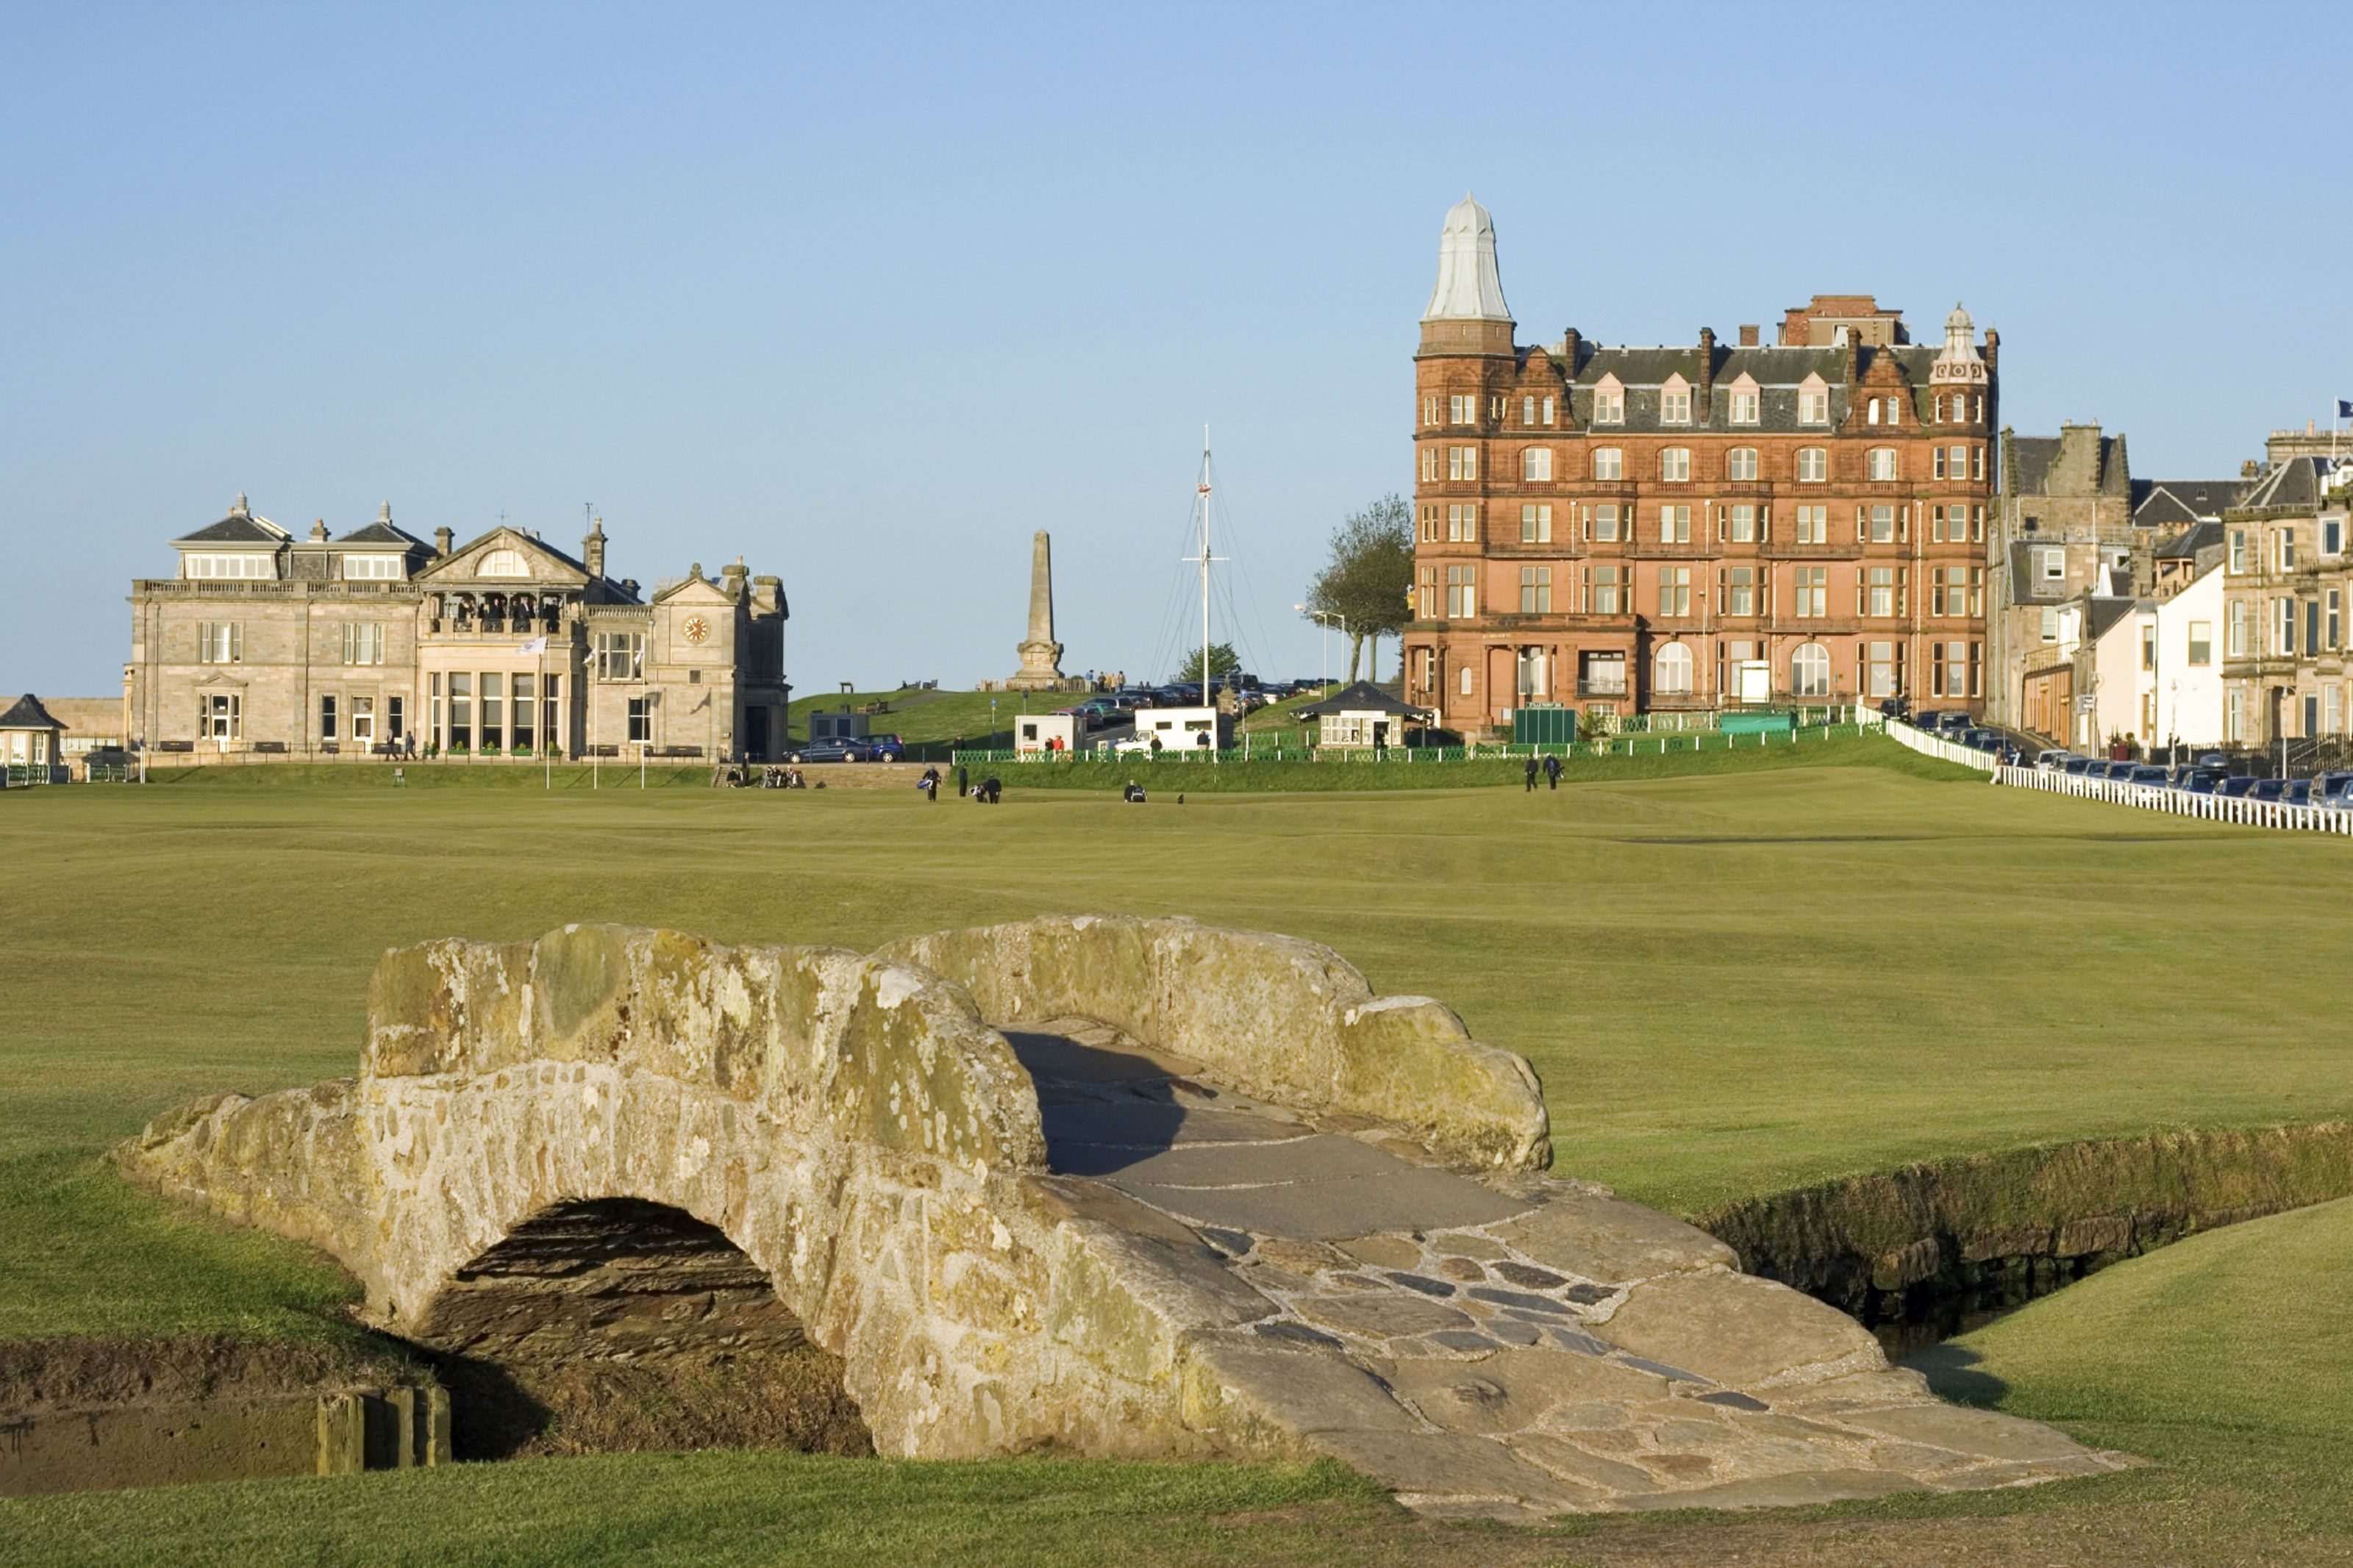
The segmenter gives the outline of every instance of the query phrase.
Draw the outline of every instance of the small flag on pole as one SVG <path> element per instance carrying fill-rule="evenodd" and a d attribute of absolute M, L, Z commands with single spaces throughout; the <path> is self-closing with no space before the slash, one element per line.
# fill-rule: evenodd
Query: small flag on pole
<path fill-rule="evenodd" d="M 2336 404 L 2337 414 L 2336 417 L 2339 420 L 2353 419 L 2353 400 L 2338 399 Z"/>
<path fill-rule="evenodd" d="M 543 636 L 525 640 L 520 647 L 519 653 L 528 656 L 541 656 L 546 653 L 548 639 Z"/>

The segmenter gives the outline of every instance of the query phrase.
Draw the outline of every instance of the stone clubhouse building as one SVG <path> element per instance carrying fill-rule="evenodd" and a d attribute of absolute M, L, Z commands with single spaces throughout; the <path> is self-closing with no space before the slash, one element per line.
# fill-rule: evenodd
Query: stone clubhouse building
<path fill-rule="evenodd" d="M 782 756 L 789 689 L 781 665 L 786 602 L 776 576 L 750 576 L 740 563 L 705 578 L 700 565 L 644 593 L 637 582 L 607 577 L 602 520 L 595 520 L 576 559 L 524 530 L 501 526 L 460 546 L 445 527 L 429 544 L 395 525 L 387 504 L 372 524 L 332 538 L 322 521 L 302 539 L 252 511 L 242 495 L 225 519 L 174 540 L 176 575 L 132 582 L 132 652 L 124 675 L 128 737 L 151 753 L 184 762 L 317 760 L 427 756 L 484 761 L 601 757 L 763 762 Z"/>
<path fill-rule="evenodd" d="M 1902 316 L 1864 295 L 1824 295 L 1787 312 L 1771 347 L 1748 325 L 1729 343 L 1704 329 L 1689 346 L 1602 346 L 1570 330 L 1552 344 L 1520 344 L 1501 287 L 1490 214 L 1468 196 L 1449 214 L 1416 360 L 1416 536 L 1412 618 L 1404 633 L 1406 697 L 1466 734 L 1508 732 L 1517 707 L 1567 704 L 1609 715 L 1753 704 L 1866 702 L 1904 695 L 1925 706 L 1979 709 L 1984 704 L 1986 513 L 1997 484 L 1998 338 L 1955 308 L 1939 345 L 1913 345 Z"/>

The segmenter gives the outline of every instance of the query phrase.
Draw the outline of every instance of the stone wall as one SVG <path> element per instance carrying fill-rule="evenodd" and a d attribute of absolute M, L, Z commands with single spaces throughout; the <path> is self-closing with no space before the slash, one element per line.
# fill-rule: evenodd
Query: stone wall
<path fill-rule="evenodd" d="M 1202 1062 L 1237 1087 L 1312 1111 L 1371 1117 L 1406 1128 L 1440 1154 L 1473 1168 L 1541 1170 L 1550 1163 L 1549 1125 L 1539 1084 L 1523 1058 L 1474 1041 L 1452 1010 L 1426 996 L 1376 997 L 1361 974 L 1328 948 L 1293 938 L 1222 930 L 1185 921 L 1083 914 L 942 933 L 891 943 L 877 954 L 932 968 L 971 994 L 987 1017 L 1000 1026 L 1072 1015 L 1102 1019 L 1144 1040 Z"/>

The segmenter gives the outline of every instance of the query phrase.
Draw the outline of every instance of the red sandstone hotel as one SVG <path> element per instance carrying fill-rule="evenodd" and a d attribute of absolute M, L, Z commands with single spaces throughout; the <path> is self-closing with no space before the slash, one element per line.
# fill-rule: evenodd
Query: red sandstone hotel
<path fill-rule="evenodd" d="M 1468 197 L 1446 217 L 1438 275 L 1416 358 L 1417 535 L 1413 616 L 1405 635 L 1407 695 L 1462 731 L 1508 731 L 1514 707 L 1545 703 L 1613 713 L 1911 698 L 1923 706 L 1982 707 L 1986 514 L 1996 479 L 1997 333 L 1978 347 L 1969 316 L 1956 307 L 1939 349 L 1912 345 L 1899 312 L 1878 309 L 1872 296 L 1824 295 L 1786 313 L 1772 348 L 1745 325 L 1735 346 L 1703 330 L 1693 347 L 1602 347 L 1572 330 L 1553 345 L 1518 345 L 1501 289 L 1491 216 Z"/>

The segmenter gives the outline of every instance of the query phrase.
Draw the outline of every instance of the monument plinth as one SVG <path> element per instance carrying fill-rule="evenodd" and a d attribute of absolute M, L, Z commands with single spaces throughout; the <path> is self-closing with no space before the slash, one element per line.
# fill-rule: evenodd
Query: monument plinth
<path fill-rule="evenodd" d="M 1066 680 L 1058 665 L 1063 647 L 1054 640 L 1050 573 L 1050 534 L 1042 529 L 1034 534 L 1032 573 L 1028 636 L 1018 647 L 1022 668 L 1004 683 L 1008 689 L 1060 689 Z"/>

